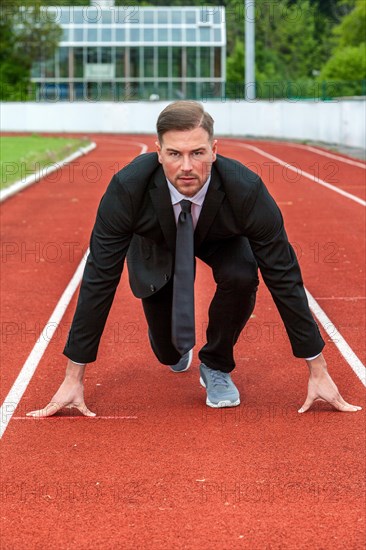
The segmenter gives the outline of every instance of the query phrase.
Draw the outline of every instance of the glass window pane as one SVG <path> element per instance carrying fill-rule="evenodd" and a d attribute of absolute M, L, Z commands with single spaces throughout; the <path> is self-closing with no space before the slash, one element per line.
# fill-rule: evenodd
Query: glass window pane
<path fill-rule="evenodd" d="M 211 53 L 210 48 L 206 47 L 202 47 L 201 49 L 200 47 L 200 62 L 201 66 L 200 71 L 200 76 L 203 77 L 210 77 L 210 65 Z"/>
<path fill-rule="evenodd" d="M 65 28 L 64 27 L 61 39 L 61 41 L 66 42 L 70 41 L 69 40 L 69 36 L 70 32 L 69 29 Z"/>
<path fill-rule="evenodd" d="M 112 39 L 112 29 L 110 28 L 102 28 L 102 41 L 106 41 L 110 42 Z"/>
<path fill-rule="evenodd" d="M 72 21 L 77 24 L 80 24 L 85 22 L 84 18 L 83 17 L 83 9 L 78 9 L 73 7 L 65 6 L 61 8 L 63 9 L 61 10 L 69 10 L 69 9 L 73 10 L 71 17 L 71 21 Z"/>
<path fill-rule="evenodd" d="M 194 11 L 189 10 L 188 12 L 187 10 L 185 16 L 186 14 L 185 20 L 186 18 L 186 23 L 191 24 L 193 23 L 194 25 L 196 22 L 196 12 Z"/>
<path fill-rule="evenodd" d="M 70 18 L 72 22 L 73 21 L 75 17 L 72 17 L 74 16 L 70 14 L 70 7 L 68 6 L 62 6 L 58 8 L 61 11 L 58 13 L 58 17 L 56 21 L 56 22 L 62 25 L 62 24 L 66 24 L 70 22 Z"/>
<path fill-rule="evenodd" d="M 139 49 L 137 48 L 130 48 L 130 76 L 133 77 L 139 77 Z"/>
<path fill-rule="evenodd" d="M 106 24 L 110 24 L 112 21 L 112 11 L 110 10 L 102 10 L 102 22 Z"/>
<path fill-rule="evenodd" d="M 197 73 L 197 63 L 196 59 L 197 49 L 193 47 L 187 47 L 187 77 L 194 77 L 198 76 Z"/>
<path fill-rule="evenodd" d="M 99 10 L 94 7 L 90 6 L 86 7 L 84 7 L 82 11 L 83 21 L 81 22 L 84 22 L 88 24 L 94 24 L 99 22 L 101 18 L 101 14 Z"/>
<path fill-rule="evenodd" d="M 87 33 L 87 40 L 90 42 L 97 42 L 97 29 L 95 28 L 88 28 Z"/>
<path fill-rule="evenodd" d="M 168 12 L 165 10 L 158 10 L 158 21 L 157 19 L 158 24 L 166 24 L 168 21 Z"/>
<path fill-rule="evenodd" d="M 153 77 L 154 75 L 154 48 L 152 47 L 146 47 L 148 48 L 144 48 L 144 76 L 147 77 Z"/>
<path fill-rule="evenodd" d="M 175 42 L 181 42 L 182 40 L 182 30 L 179 28 L 173 27 L 172 30 L 172 41 Z"/>
<path fill-rule="evenodd" d="M 223 21 L 224 13 L 222 9 L 216 8 L 213 15 L 213 20 L 214 24 L 221 24 Z"/>
<path fill-rule="evenodd" d="M 214 31 L 214 41 L 217 42 L 221 42 L 222 38 L 221 28 L 215 28 Z"/>
<path fill-rule="evenodd" d="M 109 47 L 102 47 L 100 48 L 101 56 L 101 63 L 108 63 L 108 64 L 112 62 L 112 49 Z"/>
<path fill-rule="evenodd" d="M 168 99 L 168 83 L 160 83 L 158 87 L 158 92 L 159 98 L 160 100 L 164 100 Z"/>
<path fill-rule="evenodd" d="M 186 41 L 191 42 L 196 42 L 196 29 L 188 28 L 186 30 Z"/>
<path fill-rule="evenodd" d="M 199 40 L 202 42 L 209 42 L 210 40 L 210 31 L 211 29 L 207 27 L 202 27 L 200 28 L 199 29 Z"/>
<path fill-rule="evenodd" d="M 103 100 L 112 100 L 113 98 L 113 87 L 111 82 L 103 82 L 101 85 L 101 95 L 100 99 Z"/>
<path fill-rule="evenodd" d="M 125 40 L 125 31 L 126 30 L 117 28 L 116 31 L 116 41 L 120 42 L 124 42 Z"/>
<path fill-rule="evenodd" d="M 139 42 L 139 29 L 137 29 L 135 28 L 130 30 L 130 40 L 133 42 Z"/>
<path fill-rule="evenodd" d="M 120 78 L 125 76 L 125 48 L 116 47 L 116 77 Z"/>
<path fill-rule="evenodd" d="M 87 49 L 87 63 L 97 63 L 98 61 L 97 48 L 95 47 L 90 47 L 88 48 Z"/>
<path fill-rule="evenodd" d="M 197 94 L 197 84 L 194 82 L 188 82 L 187 85 L 187 94 L 186 98 L 189 99 L 198 99 Z"/>
<path fill-rule="evenodd" d="M 145 28 L 144 31 L 144 41 L 147 42 L 153 42 L 154 40 L 154 29 L 152 28 Z"/>
<path fill-rule="evenodd" d="M 67 77 L 68 75 L 68 56 L 69 48 L 61 47 L 59 50 L 59 63 L 60 77 Z"/>
<path fill-rule="evenodd" d="M 52 58 L 45 61 L 45 76 L 48 77 L 55 77 L 55 62 L 54 58 Z"/>
<path fill-rule="evenodd" d="M 79 47 L 78 48 L 74 48 L 74 76 L 79 78 L 83 77 L 84 71 L 83 52 L 83 48 Z"/>
<path fill-rule="evenodd" d="M 182 77 L 182 48 L 178 47 L 173 47 L 172 50 L 172 76 L 175 77 Z"/>
<path fill-rule="evenodd" d="M 159 47 L 158 50 L 158 77 L 168 77 L 168 48 L 166 47 Z"/>
<path fill-rule="evenodd" d="M 166 42 L 168 39 L 168 30 L 164 28 L 160 28 L 159 30 L 158 28 L 158 40 L 162 42 Z"/>
<path fill-rule="evenodd" d="M 179 10 L 176 10 L 172 11 L 172 23 L 175 24 L 181 24 L 183 21 L 183 13 Z"/>
<path fill-rule="evenodd" d="M 215 48 L 214 49 L 214 76 L 217 77 L 221 77 L 221 49 L 217 47 Z"/>
<path fill-rule="evenodd" d="M 172 87 L 172 99 L 177 99 L 182 100 L 180 99 L 185 99 L 185 95 L 183 89 L 182 83 L 180 82 L 173 82 Z"/>
<path fill-rule="evenodd" d="M 144 10 L 144 23 L 146 24 L 150 24 L 154 22 L 154 11 L 150 10 L 146 10 L 145 12 Z"/>
<path fill-rule="evenodd" d="M 74 41 L 82 42 L 83 40 L 83 28 L 74 28 Z"/>
<path fill-rule="evenodd" d="M 31 73 L 31 76 L 32 78 L 41 77 L 41 62 L 37 61 L 38 62 L 33 62 Z"/>

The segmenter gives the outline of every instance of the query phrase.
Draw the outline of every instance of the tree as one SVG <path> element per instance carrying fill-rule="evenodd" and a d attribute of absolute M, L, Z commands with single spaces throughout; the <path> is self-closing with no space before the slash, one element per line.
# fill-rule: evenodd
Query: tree
<path fill-rule="evenodd" d="M 32 65 L 35 61 L 45 61 L 53 55 L 62 35 L 62 29 L 41 11 L 41 2 L 37 0 L 30 1 L 18 0 L 15 2 L 1 5 L 1 22 L 0 27 L 2 38 L 0 46 L 0 71 L 2 83 L 0 90 L 0 100 L 23 100 L 27 98 L 30 76 Z"/>
<path fill-rule="evenodd" d="M 325 80 L 332 80 L 346 83 L 342 88 L 342 92 L 349 94 L 361 94 L 361 83 L 366 80 L 366 39 L 365 34 L 366 12 L 366 4 L 364 0 L 357 0 L 355 7 L 349 14 L 344 17 L 340 24 L 335 27 L 333 33 L 335 40 L 335 46 L 332 54 L 323 67 L 319 78 Z"/>

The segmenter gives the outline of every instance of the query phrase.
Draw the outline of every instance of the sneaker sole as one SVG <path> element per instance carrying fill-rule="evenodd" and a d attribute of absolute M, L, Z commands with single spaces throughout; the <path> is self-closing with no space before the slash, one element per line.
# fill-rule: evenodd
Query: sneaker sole
<path fill-rule="evenodd" d="M 185 369 L 179 370 L 175 370 L 171 367 L 173 366 L 169 366 L 170 370 L 175 373 L 181 373 L 187 371 L 191 365 L 193 357 L 193 350 L 190 350 L 189 354 L 188 363 Z"/>
<path fill-rule="evenodd" d="M 234 402 L 227 400 L 219 401 L 218 403 L 214 403 L 210 401 L 208 397 L 206 399 L 206 405 L 212 407 L 210 408 L 215 408 L 234 407 L 240 405 L 240 397 Z M 206 386 L 201 376 L 200 379 L 200 384 L 205 388 L 207 387 Z"/>

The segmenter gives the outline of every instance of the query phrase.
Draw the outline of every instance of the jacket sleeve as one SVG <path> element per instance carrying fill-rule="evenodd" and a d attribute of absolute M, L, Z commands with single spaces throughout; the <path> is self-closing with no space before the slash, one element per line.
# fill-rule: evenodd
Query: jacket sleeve
<path fill-rule="evenodd" d="M 104 328 L 123 269 L 125 259 L 132 236 L 133 226 L 133 210 L 130 196 L 119 180 L 118 175 L 115 175 L 100 203 L 90 241 L 90 251 L 85 267 L 75 313 L 64 351 L 65 355 L 76 362 L 85 363 L 95 361 L 99 344 Z"/>
<path fill-rule="evenodd" d="M 261 180 L 257 182 L 257 192 L 248 215 L 248 204 L 244 205 L 245 211 L 247 234 L 264 281 L 270 292 L 283 321 L 290 340 L 293 352 L 296 357 L 309 357 L 320 353 L 325 345 L 317 325 L 311 313 L 305 292 L 300 269 L 295 253 L 287 238 L 281 213 L 278 207 Z"/>

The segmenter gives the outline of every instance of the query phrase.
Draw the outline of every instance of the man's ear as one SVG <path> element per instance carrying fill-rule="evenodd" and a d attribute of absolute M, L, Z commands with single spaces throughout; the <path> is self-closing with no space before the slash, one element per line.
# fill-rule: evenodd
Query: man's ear
<path fill-rule="evenodd" d="M 213 163 L 216 159 L 217 151 L 217 140 L 213 140 L 212 147 Z"/>
<path fill-rule="evenodd" d="M 159 162 L 162 163 L 161 154 L 161 146 L 159 141 L 157 140 L 155 143 L 157 149 L 158 157 Z"/>

